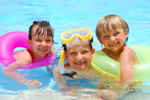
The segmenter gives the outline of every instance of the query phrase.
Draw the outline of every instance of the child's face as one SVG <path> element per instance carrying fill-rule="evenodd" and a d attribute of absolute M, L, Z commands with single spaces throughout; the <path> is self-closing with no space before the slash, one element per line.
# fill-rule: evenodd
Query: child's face
<path fill-rule="evenodd" d="M 77 44 L 71 47 L 67 47 L 67 53 L 65 53 L 66 55 L 66 57 L 71 67 L 79 71 L 81 71 L 89 67 L 90 67 L 91 59 L 92 59 L 94 55 L 95 49 L 93 49 L 91 50 L 89 43 L 89 42 L 85 44 Z"/>
<path fill-rule="evenodd" d="M 103 33 L 101 34 L 101 38 L 98 38 L 99 42 L 105 46 L 105 48 L 114 52 L 119 52 L 119 50 L 121 50 L 125 43 L 124 42 L 125 40 L 128 36 L 128 30 L 124 31 L 120 29 L 121 30 L 118 30 L 114 31 L 113 30 L 114 29 L 110 29 L 113 31 L 108 32 L 110 33 Z"/>
<path fill-rule="evenodd" d="M 33 29 L 32 36 L 33 36 L 31 40 L 28 40 L 28 42 L 31 47 L 33 54 L 35 58 L 43 57 L 51 51 L 51 48 L 53 44 L 54 40 L 53 41 L 51 36 L 47 36 L 47 34 L 43 34 L 42 36 L 37 34 L 35 36 L 35 32 Z"/>

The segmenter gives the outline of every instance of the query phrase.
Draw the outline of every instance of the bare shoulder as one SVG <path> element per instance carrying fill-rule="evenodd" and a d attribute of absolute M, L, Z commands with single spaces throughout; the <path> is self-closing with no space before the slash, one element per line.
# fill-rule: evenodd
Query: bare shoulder
<path fill-rule="evenodd" d="M 55 53 L 53 49 L 51 49 L 51 51 L 47 54 L 49 55 L 53 55 Z"/>
<path fill-rule="evenodd" d="M 123 52 L 121 53 L 129 56 L 132 57 L 132 56 L 136 56 L 136 55 L 135 51 L 128 46 L 125 46 Z"/>
<path fill-rule="evenodd" d="M 136 52 L 134 50 L 127 46 L 126 45 L 122 53 L 121 52 L 121 56 L 125 57 L 125 58 L 130 60 L 133 61 L 134 64 L 138 64 L 139 62 L 138 58 L 137 57 Z"/>
<path fill-rule="evenodd" d="M 32 62 L 32 60 L 31 56 L 28 52 L 27 50 L 22 50 L 24 51 L 20 51 L 14 54 L 14 58 L 20 62 L 23 62 L 21 63 L 26 64 Z"/>

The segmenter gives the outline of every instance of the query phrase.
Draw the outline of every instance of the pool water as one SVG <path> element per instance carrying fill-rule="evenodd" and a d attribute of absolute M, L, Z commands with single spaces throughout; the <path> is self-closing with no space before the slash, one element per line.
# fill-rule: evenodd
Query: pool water
<path fill-rule="evenodd" d="M 29 27 L 33 21 L 38 21 L 45 20 L 49 21 L 54 30 L 54 38 L 55 42 L 54 49 L 60 50 L 61 46 L 61 41 L 60 34 L 64 31 L 71 29 L 83 27 L 89 27 L 94 38 L 93 46 L 98 50 L 102 48 L 95 35 L 95 28 L 97 23 L 99 19 L 109 14 L 115 14 L 120 16 L 128 23 L 129 27 L 129 39 L 127 45 L 146 45 L 150 46 L 150 41 L 149 37 L 150 31 L 150 0 L 128 0 L 124 1 L 116 0 L 82 0 L 78 1 L 74 0 L 36 0 L 1 0 L 0 7 L 0 36 L 6 33 L 14 31 L 21 31 L 28 32 Z M 54 87 L 56 83 L 53 77 L 53 74 L 46 71 L 44 67 L 30 70 L 20 70 L 19 72 L 23 74 L 27 74 L 26 78 L 36 79 L 40 80 L 43 84 L 41 88 L 36 90 L 30 90 L 25 86 L 13 81 L 8 79 L 0 73 L 0 95 L 1 93 L 0 99 L 2 100 L 6 99 L 10 100 L 10 98 L 13 100 L 23 100 L 27 99 L 32 100 L 36 99 L 37 100 L 47 100 L 50 98 L 55 100 L 56 99 L 64 98 L 64 100 L 69 99 L 76 99 L 75 97 L 65 96 L 61 95 L 58 91 L 57 87 Z M 133 93 L 124 96 L 120 99 L 125 100 L 126 98 L 140 100 L 141 96 L 145 96 L 145 100 L 150 97 L 147 92 L 145 93 Z M 38 94 L 34 97 L 31 95 Z M 150 83 L 146 83 L 143 85 L 147 85 Z M 4 67 L 0 64 L 1 68 Z M 16 94 L 18 95 L 11 95 Z M 19 95 L 18 93 L 19 90 Z"/>

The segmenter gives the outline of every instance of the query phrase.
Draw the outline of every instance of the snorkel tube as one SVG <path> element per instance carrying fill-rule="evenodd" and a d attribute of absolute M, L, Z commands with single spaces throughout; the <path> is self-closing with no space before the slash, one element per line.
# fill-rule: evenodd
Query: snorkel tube
<path fill-rule="evenodd" d="M 64 50 L 61 50 L 61 52 L 59 62 L 59 69 L 60 73 L 64 76 L 66 76 L 70 78 L 73 78 L 73 75 L 78 74 L 74 71 L 72 71 L 69 73 L 65 72 L 64 65 L 65 61 L 65 57 Z"/>
<path fill-rule="evenodd" d="M 59 70 L 61 74 L 64 74 L 65 72 L 64 65 L 65 61 L 65 57 L 64 50 L 61 50 L 61 52 L 59 62 Z"/>

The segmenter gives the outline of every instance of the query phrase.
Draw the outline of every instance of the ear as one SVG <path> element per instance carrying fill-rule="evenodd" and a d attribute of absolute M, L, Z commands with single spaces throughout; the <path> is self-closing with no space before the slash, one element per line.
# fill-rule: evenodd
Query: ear
<path fill-rule="evenodd" d="M 29 45 L 30 47 L 31 45 L 31 40 L 29 39 L 27 39 L 27 41 Z"/>
<path fill-rule="evenodd" d="M 95 49 L 96 48 L 92 48 L 92 59 L 94 57 Z"/>
<path fill-rule="evenodd" d="M 53 45 L 54 41 L 54 39 L 52 42 Z"/>
<path fill-rule="evenodd" d="M 125 38 L 129 37 L 128 36 L 128 29 L 126 29 L 125 34 Z"/>
<path fill-rule="evenodd" d="M 102 45 L 103 43 L 103 42 L 101 38 L 98 38 L 98 40 Z"/>

